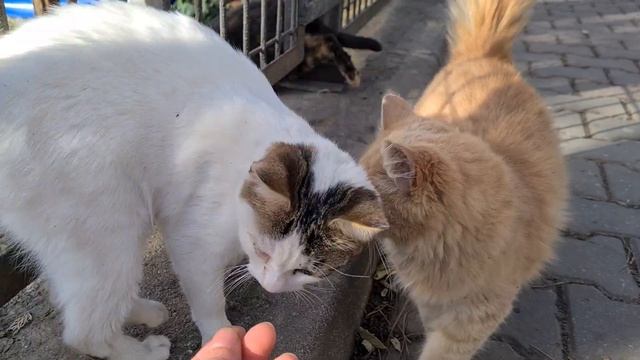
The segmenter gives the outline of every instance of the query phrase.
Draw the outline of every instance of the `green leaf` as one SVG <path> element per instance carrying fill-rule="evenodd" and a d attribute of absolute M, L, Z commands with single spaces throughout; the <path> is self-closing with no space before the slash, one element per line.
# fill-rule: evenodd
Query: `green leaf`
<path fill-rule="evenodd" d="M 360 327 L 359 326 L 358 333 L 362 338 L 364 343 L 365 340 L 369 342 L 372 346 L 378 349 L 386 350 L 387 348 L 377 337 L 367 330 L 362 327 Z"/>

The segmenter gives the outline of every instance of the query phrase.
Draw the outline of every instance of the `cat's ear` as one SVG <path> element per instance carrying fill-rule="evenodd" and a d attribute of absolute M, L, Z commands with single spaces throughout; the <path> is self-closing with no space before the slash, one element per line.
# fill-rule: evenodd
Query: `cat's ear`
<path fill-rule="evenodd" d="M 362 188 L 358 188 L 351 191 L 347 202 L 343 208 L 343 212 L 335 219 L 331 221 L 331 226 L 333 226 L 357 241 L 366 242 L 372 239 L 378 233 L 389 228 L 389 226 L 383 208 L 382 203 L 377 194 L 372 190 Z"/>
<path fill-rule="evenodd" d="M 279 204 L 286 202 L 289 207 L 296 204 L 297 200 L 296 196 L 299 188 L 306 177 L 309 170 L 309 162 L 311 158 L 312 150 L 307 146 L 281 143 L 278 143 L 271 146 L 264 157 L 251 165 L 249 172 L 249 178 L 255 185 L 255 194 L 267 200 L 271 200 Z"/>
<path fill-rule="evenodd" d="M 387 141 L 384 144 L 382 150 L 382 155 L 383 167 L 387 175 L 394 183 L 397 188 L 402 194 L 409 195 L 416 185 L 416 166 L 414 153 L 411 150 L 404 146 Z"/>
<path fill-rule="evenodd" d="M 380 126 L 382 130 L 387 130 L 399 123 L 409 119 L 413 113 L 413 109 L 410 103 L 398 95 L 392 93 L 388 93 L 382 98 L 381 113 L 381 122 Z"/>

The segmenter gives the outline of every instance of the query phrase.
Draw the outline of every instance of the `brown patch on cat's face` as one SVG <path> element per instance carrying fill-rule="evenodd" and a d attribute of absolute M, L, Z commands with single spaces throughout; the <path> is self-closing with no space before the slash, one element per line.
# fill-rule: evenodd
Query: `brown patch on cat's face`
<path fill-rule="evenodd" d="M 275 249 L 284 242 L 291 242 L 290 247 L 299 248 L 301 261 L 300 269 L 320 278 L 331 269 L 342 265 L 361 250 L 374 234 L 386 228 L 387 224 L 379 197 L 374 190 L 340 182 L 323 191 L 314 190 L 315 176 L 322 176 L 314 173 L 313 164 L 316 150 L 308 145 L 276 143 L 269 148 L 264 158 L 254 163 L 241 190 L 241 197 L 252 209 L 257 234 L 253 234 L 253 247 L 269 255 L 269 262 L 277 257 Z"/>

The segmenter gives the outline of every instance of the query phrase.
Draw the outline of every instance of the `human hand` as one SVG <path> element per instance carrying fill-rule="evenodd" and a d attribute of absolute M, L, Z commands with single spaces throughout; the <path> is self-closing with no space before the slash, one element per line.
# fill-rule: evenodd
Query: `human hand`
<path fill-rule="evenodd" d="M 276 333 L 275 329 L 271 323 L 266 322 L 253 326 L 247 333 L 242 327 L 230 327 L 219 330 L 209 342 L 208 341 L 191 360 L 269 360 L 272 351 L 275 346 L 276 338 Z M 295 355 L 287 353 L 280 356 L 274 360 L 299 360 Z"/>

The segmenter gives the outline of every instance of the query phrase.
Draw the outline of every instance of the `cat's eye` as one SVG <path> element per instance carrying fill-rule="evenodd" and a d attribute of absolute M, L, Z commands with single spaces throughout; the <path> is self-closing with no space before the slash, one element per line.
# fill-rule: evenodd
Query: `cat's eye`
<path fill-rule="evenodd" d="M 312 272 L 306 269 L 294 269 L 293 271 L 293 275 L 300 273 L 308 276 L 312 276 L 313 274 Z"/>

